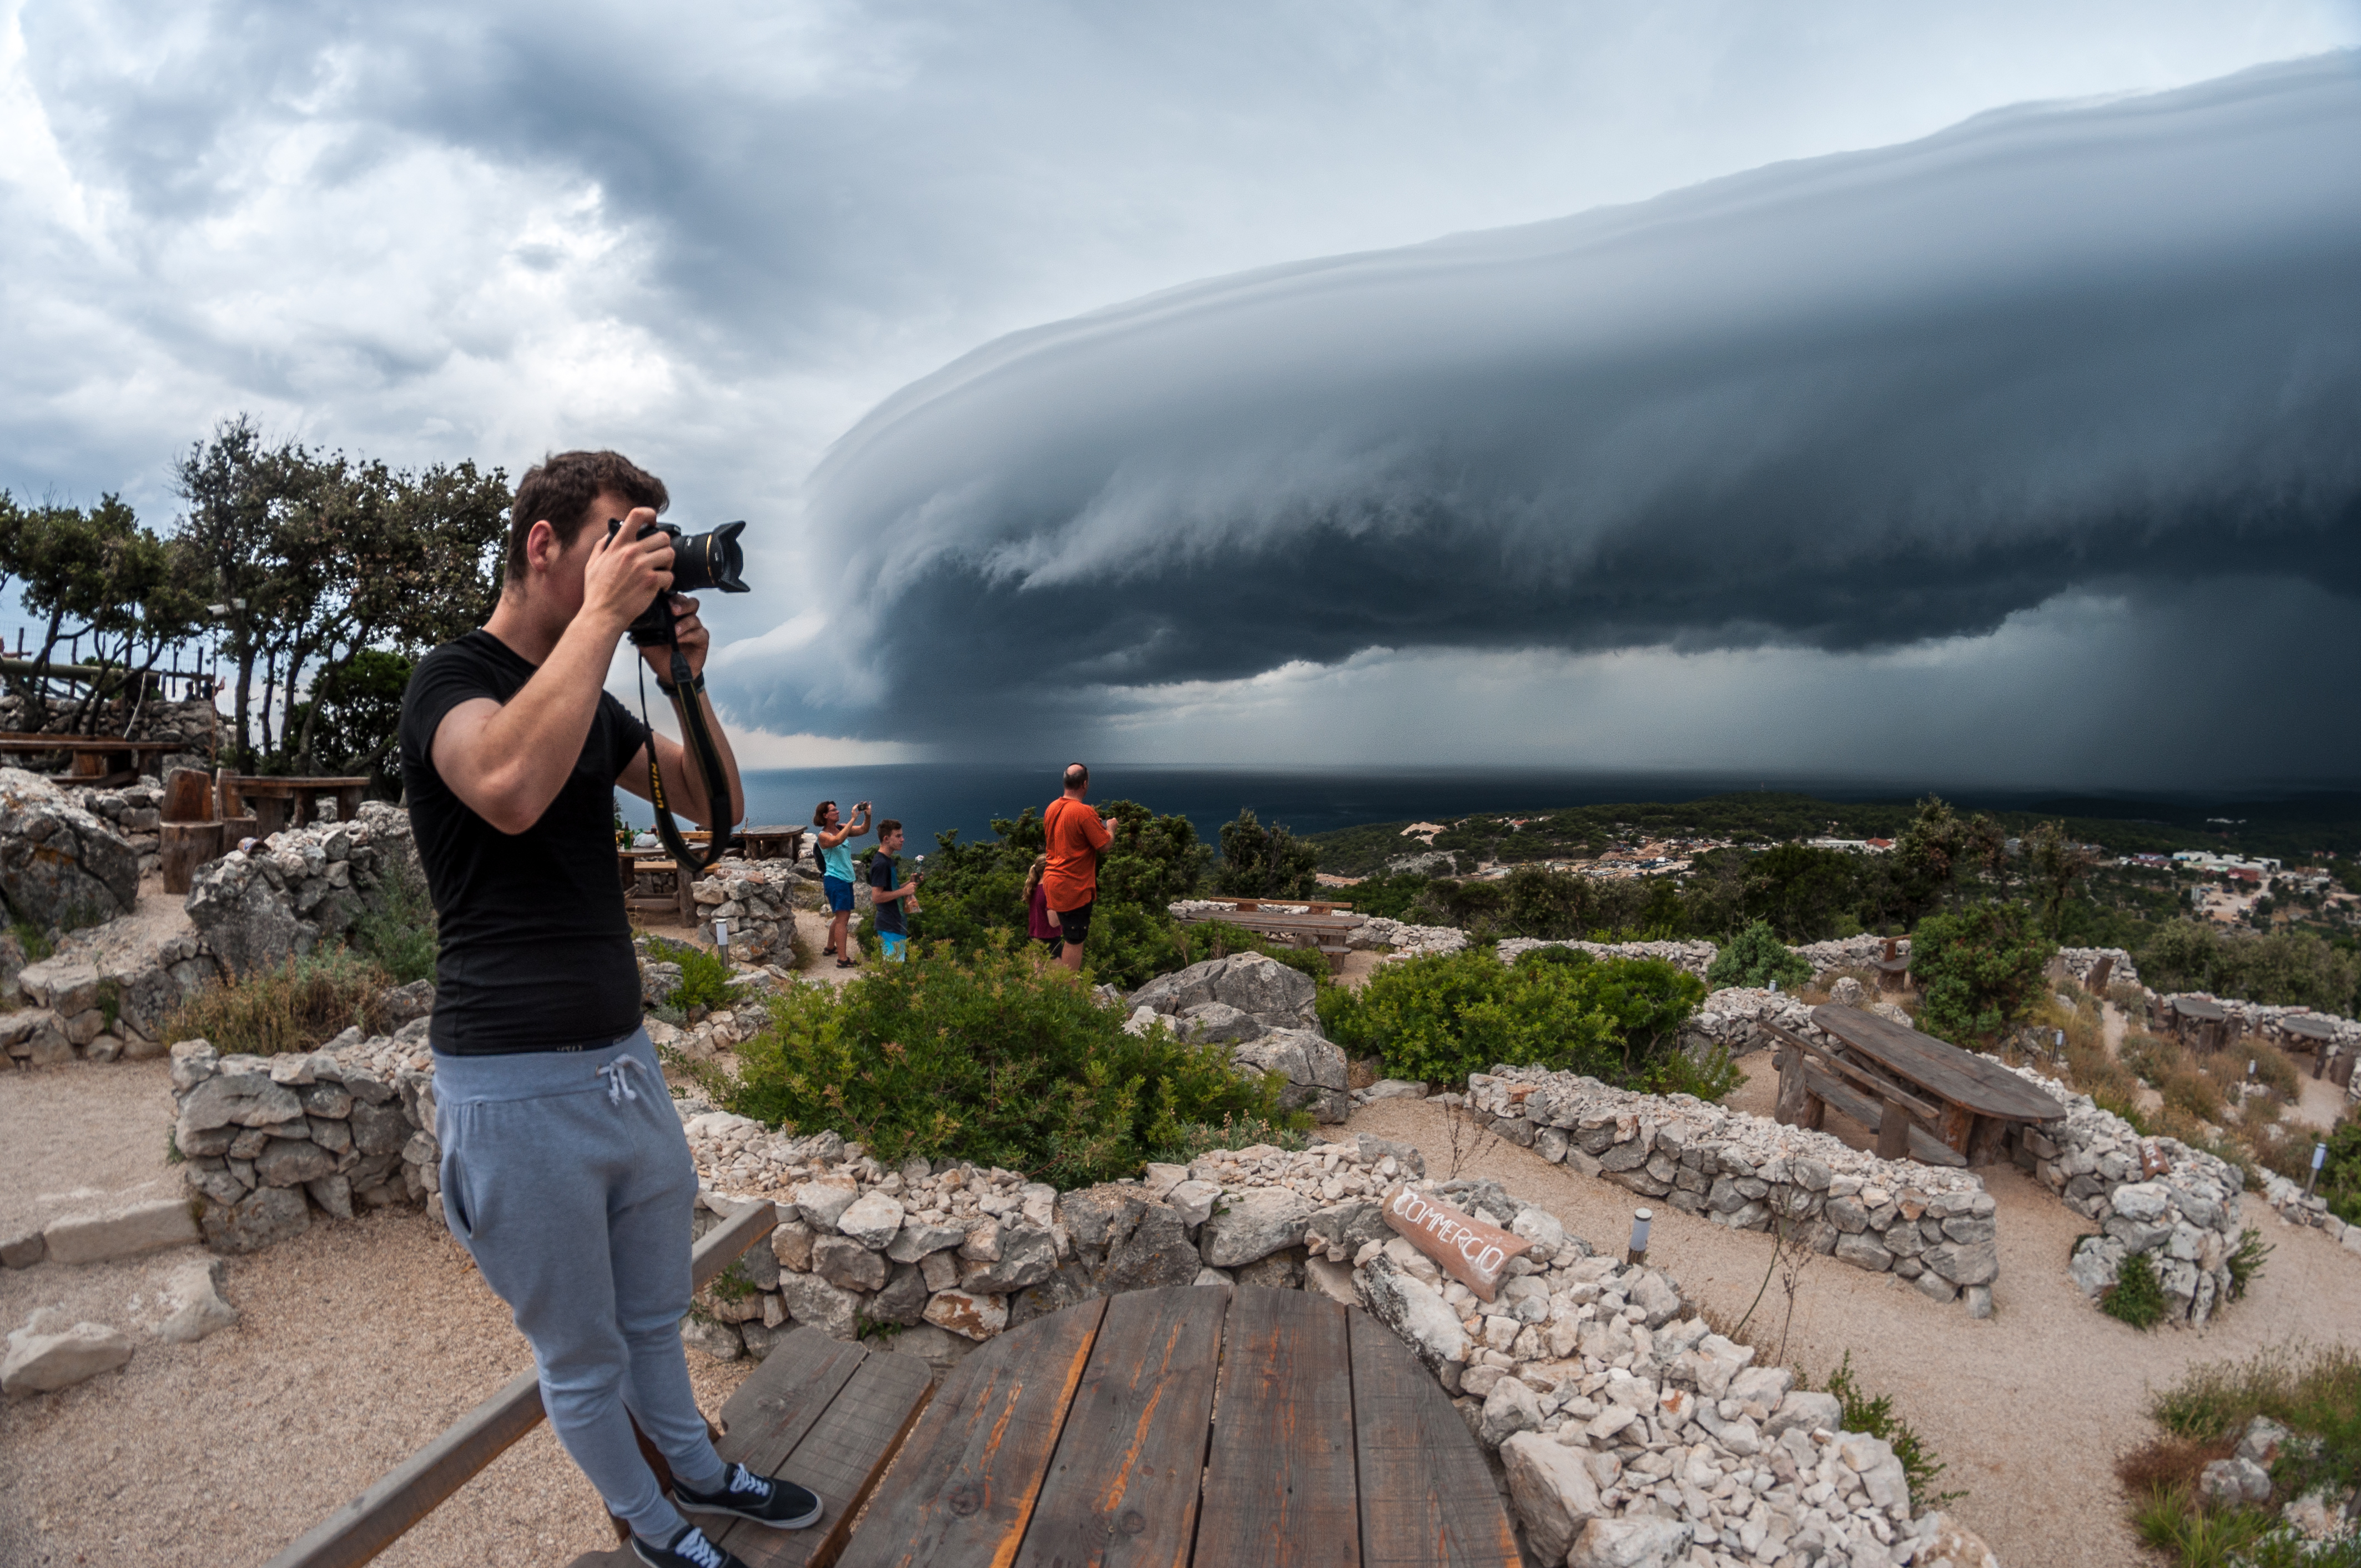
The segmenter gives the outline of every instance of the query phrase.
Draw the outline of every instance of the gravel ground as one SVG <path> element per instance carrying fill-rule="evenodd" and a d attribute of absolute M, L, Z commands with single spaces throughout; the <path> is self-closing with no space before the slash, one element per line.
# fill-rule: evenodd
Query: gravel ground
<path fill-rule="evenodd" d="M 32 1069 L 0 1069 L 0 1234 L 37 1228 L 63 1214 L 102 1209 L 117 1202 L 179 1194 L 182 1185 L 164 1159 L 172 1119 L 169 1061 L 154 1059 L 107 1064 L 73 1063 Z"/>
<path fill-rule="evenodd" d="M 2073 1238 L 2093 1228 L 2012 1166 L 1981 1171 L 1999 1206 L 2000 1275 L 1991 1320 L 1973 1321 L 1957 1306 L 1937 1306 L 1901 1280 L 1818 1257 L 1803 1271 L 1790 1323 L 1780 1281 L 1773 1279 L 1746 1333 L 1771 1355 L 1786 1332 L 1786 1363 L 1821 1380 L 1848 1351 L 1866 1389 L 1893 1396 L 1898 1415 L 1916 1428 L 1949 1466 L 1938 1486 L 1967 1492 L 1953 1511 L 1989 1542 L 2006 1568 L 2133 1568 L 2147 1563 L 2128 1530 L 2112 1462 L 2153 1431 L 2144 1416 L 2149 1388 L 2169 1386 L 2192 1364 L 2239 1358 L 2282 1341 L 2361 1343 L 2361 1261 L 2312 1230 L 2299 1230 L 2268 1214 L 2254 1221 L 2277 1249 L 2248 1297 L 2202 1330 L 2160 1329 L 2146 1335 L 2099 1312 L 2065 1276 Z M 1762 1288 L 1772 1249 L 1767 1234 L 1730 1232 L 1663 1204 L 1654 1204 L 1649 1261 L 1666 1269 L 1690 1299 L 1735 1321 Z M 1621 1188 L 1575 1172 L 1487 1134 L 1478 1141 L 1461 1133 L 1460 1174 L 1495 1177 L 1518 1194 L 1541 1201 L 1602 1252 L 1623 1245 L 1638 1199 Z M 1444 1112 L 1420 1102 L 1388 1101 L 1356 1111 L 1348 1127 L 1409 1142 L 1426 1152 L 1430 1176 L 1448 1175 L 1452 1144 Z M 1745 1061 L 1752 1080 L 1730 1099 L 1730 1107 L 1767 1115 L 1776 1083 L 1766 1055 Z M 1831 1112 L 1828 1129 L 1861 1147 L 1873 1143 L 1861 1128 Z"/>
<path fill-rule="evenodd" d="M 259 1563 L 531 1364 L 527 1347 L 462 1250 L 421 1211 L 401 1209 L 312 1231 L 254 1257 L 228 1259 L 223 1294 L 241 1313 L 241 1323 L 191 1346 L 155 1340 L 160 1283 L 198 1247 L 115 1264 L 0 1272 L 0 1324 L 13 1329 L 44 1305 L 124 1329 L 139 1346 L 126 1368 L 60 1393 L 0 1407 L 0 1563 L 15 1568 L 85 1563 L 198 1568 Z M 99 1133 L 125 1105 L 159 1102 L 157 1137 L 135 1141 L 143 1161 L 120 1172 L 142 1186 L 159 1173 L 169 1098 L 160 1064 L 82 1065 L 0 1076 L 0 1200 L 13 1214 L 30 1210 L 25 1192 L 100 1185 L 126 1152 L 119 1136 Z M 602 1508 L 543 1425 L 377 1561 L 413 1568 L 460 1563 L 541 1567 L 613 1542 Z M 752 1367 L 691 1356 L 700 1402 L 712 1414 Z"/>

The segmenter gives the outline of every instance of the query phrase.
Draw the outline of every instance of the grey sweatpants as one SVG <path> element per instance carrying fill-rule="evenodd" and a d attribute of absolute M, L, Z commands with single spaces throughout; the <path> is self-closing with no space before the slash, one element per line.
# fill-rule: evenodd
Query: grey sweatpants
<path fill-rule="evenodd" d="M 690 1305 L 695 1167 L 645 1030 L 597 1050 L 436 1057 L 436 1124 L 445 1220 L 533 1348 L 545 1410 L 557 1437 L 615 1514 L 644 1538 L 664 1541 L 686 1523 L 662 1493 L 632 1435 L 633 1417 L 681 1481 L 704 1490 L 718 1484 L 723 1469 L 694 1398 L 677 1325 Z"/>

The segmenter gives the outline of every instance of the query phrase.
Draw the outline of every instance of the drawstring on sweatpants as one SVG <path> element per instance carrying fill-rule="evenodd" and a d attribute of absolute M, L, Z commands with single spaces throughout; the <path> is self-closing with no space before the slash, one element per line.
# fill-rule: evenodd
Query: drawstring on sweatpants
<path fill-rule="evenodd" d="M 607 1080 L 607 1091 L 610 1104 L 620 1106 L 626 1099 L 636 1102 L 640 1097 L 631 1082 L 629 1069 L 642 1069 L 642 1063 L 634 1057 L 624 1055 L 596 1069 L 598 1075 Z"/>

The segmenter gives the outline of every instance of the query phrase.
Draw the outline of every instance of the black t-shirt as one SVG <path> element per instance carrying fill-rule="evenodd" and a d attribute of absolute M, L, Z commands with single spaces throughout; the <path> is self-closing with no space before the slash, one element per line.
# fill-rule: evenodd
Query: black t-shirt
<path fill-rule="evenodd" d="M 875 930 L 881 933 L 906 935 L 905 900 L 873 900 L 873 920 Z M 869 872 L 869 882 L 873 889 L 890 892 L 898 886 L 896 858 L 880 850 L 873 852 Z"/>
<path fill-rule="evenodd" d="M 433 651 L 417 665 L 404 696 L 400 729 L 402 773 L 415 838 L 439 920 L 437 989 L 429 1037 L 433 1049 L 448 1054 L 501 1054 L 605 1045 L 632 1032 L 641 1022 L 641 988 L 617 864 L 612 823 L 614 784 L 648 739 L 648 729 L 612 694 L 603 693 L 575 771 L 538 821 L 520 835 L 504 834 L 465 805 L 440 778 L 432 762 L 432 740 L 443 719 L 460 703 L 481 696 L 506 703 L 537 670 L 489 631 L 478 630 Z"/>

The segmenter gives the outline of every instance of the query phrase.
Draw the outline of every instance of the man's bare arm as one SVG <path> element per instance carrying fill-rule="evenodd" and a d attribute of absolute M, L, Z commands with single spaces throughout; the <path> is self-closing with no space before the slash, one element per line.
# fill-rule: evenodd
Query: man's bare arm
<path fill-rule="evenodd" d="M 439 723 L 430 749 L 436 772 L 464 804 L 503 833 L 522 834 L 540 819 L 571 774 L 588 737 L 614 648 L 629 622 L 669 583 L 670 541 L 661 533 L 638 541 L 627 527 L 616 539 L 600 543 L 585 573 L 585 602 L 545 662 L 508 703 L 476 697 L 456 706 Z"/>

